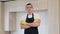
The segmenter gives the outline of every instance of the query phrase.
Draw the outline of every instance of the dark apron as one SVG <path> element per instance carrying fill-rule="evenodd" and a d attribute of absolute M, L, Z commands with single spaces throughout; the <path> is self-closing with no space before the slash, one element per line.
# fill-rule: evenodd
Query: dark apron
<path fill-rule="evenodd" d="M 38 34 L 38 28 L 36 27 L 31 27 L 29 28 L 28 28 L 24 30 L 24 34 Z M 28 18 L 28 16 L 27 14 L 26 21 L 28 23 L 33 23 L 34 19 L 34 14 L 32 14 L 32 18 Z"/>

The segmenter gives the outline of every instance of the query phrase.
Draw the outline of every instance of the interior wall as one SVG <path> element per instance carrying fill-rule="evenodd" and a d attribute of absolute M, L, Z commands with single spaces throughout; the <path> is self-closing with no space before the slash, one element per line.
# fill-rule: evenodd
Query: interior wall
<path fill-rule="evenodd" d="M 15 0 L 17 1 L 6 2 L 5 5 L 6 3 L 5 8 L 6 6 L 5 10 L 9 12 L 13 12 L 18 11 L 16 12 L 21 11 L 25 11 L 25 5 L 28 3 L 32 3 L 32 4 L 34 8 L 34 10 L 40 10 L 49 9 L 47 8 L 48 4 L 47 6 L 47 0 L 29 0 L 31 1 L 27 0 L 22 0 L 24 1 L 20 0 Z"/>
<path fill-rule="evenodd" d="M 47 15 L 48 15 L 47 11 L 37 11 L 34 13 L 38 13 L 40 16 L 41 21 L 41 25 L 38 27 L 39 33 L 40 34 L 48 34 L 48 26 L 47 22 L 48 24 L 47 19 Z M 22 29 L 20 29 L 20 24 L 21 16 L 23 15 L 24 17 L 25 13 L 26 12 L 19 12 L 15 13 L 17 14 L 16 18 L 17 16 L 16 20 L 17 18 L 16 25 L 16 31 L 11 32 L 11 34 L 24 34 L 24 30 Z"/>
<path fill-rule="evenodd" d="M 59 1 L 59 34 L 60 34 L 60 0 Z"/>
<path fill-rule="evenodd" d="M 4 31 L 4 5 L 3 7 L 4 3 L 2 2 L 0 2 L 0 33 L 2 34 L 6 33 Z M 3 16 L 2 17 L 2 15 L 3 15 Z"/>
<path fill-rule="evenodd" d="M 4 2 L 0 2 L 0 34 L 12 34 L 8 31 L 9 32 L 4 31 L 4 27 L 5 19 L 4 20 L 5 14 L 5 6 Z"/>
<path fill-rule="evenodd" d="M 1 1 L 0 3 L 0 31 L 1 31 Z M 1 33 L 1 32 L 0 32 L 0 33 Z"/>
<path fill-rule="evenodd" d="M 49 22 L 48 27 L 49 25 L 48 29 L 49 27 L 48 31 L 49 30 L 48 34 L 59 34 L 59 0 L 49 0 L 48 3 L 48 24 Z"/>

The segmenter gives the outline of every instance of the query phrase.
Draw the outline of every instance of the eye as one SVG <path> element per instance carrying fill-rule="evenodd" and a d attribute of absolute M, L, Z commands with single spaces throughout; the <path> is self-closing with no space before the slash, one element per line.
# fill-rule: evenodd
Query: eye
<path fill-rule="evenodd" d="M 31 7 L 25 7 L 28 8 L 33 8 Z"/>
<path fill-rule="evenodd" d="M 28 8 L 30 7 L 25 7 Z"/>

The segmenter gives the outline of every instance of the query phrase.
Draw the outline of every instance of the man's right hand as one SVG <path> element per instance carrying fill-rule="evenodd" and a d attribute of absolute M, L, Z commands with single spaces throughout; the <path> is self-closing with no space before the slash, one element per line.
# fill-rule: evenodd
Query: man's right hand
<path fill-rule="evenodd" d="M 28 25 L 21 25 L 21 29 L 26 29 L 31 27 Z"/>

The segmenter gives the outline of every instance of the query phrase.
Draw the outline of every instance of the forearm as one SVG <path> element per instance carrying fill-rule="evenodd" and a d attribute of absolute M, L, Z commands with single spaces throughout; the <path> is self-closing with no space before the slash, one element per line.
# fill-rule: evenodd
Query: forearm
<path fill-rule="evenodd" d="M 31 27 L 27 25 L 21 25 L 21 29 L 26 29 Z"/>
<path fill-rule="evenodd" d="M 33 27 L 37 27 L 41 24 L 39 23 L 29 23 L 29 26 Z"/>
<path fill-rule="evenodd" d="M 40 24 L 40 20 L 39 20 L 36 22 L 26 24 L 32 27 L 38 27 Z"/>

